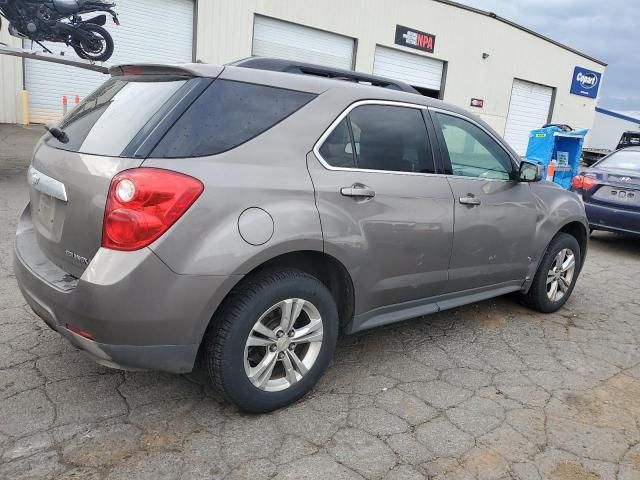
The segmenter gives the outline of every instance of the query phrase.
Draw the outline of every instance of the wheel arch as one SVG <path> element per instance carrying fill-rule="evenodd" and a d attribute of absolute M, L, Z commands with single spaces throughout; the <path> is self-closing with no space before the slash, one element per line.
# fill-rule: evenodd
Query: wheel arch
<path fill-rule="evenodd" d="M 345 325 L 353 318 L 355 307 L 355 293 L 352 279 L 346 267 L 334 257 L 324 252 L 307 250 L 292 252 L 275 257 L 265 262 L 251 271 L 249 275 L 265 269 L 294 268 L 301 270 L 317 278 L 328 288 L 336 302 L 341 326 Z"/>
<path fill-rule="evenodd" d="M 580 270 L 584 264 L 586 257 L 588 246 L 588 230 L 584 223 L 579 221 L 572 221 L 567 223 L 558 230 L 552 239 L 556 237 L 560 233 L 566 233 L 574 237 L 578 242 L 580 249 L 580 256 L 581 261 Z"/>
<path fill-rule="evenodd" d="M 257 273 L 269 269 L 276 269 L 295 268 L 315 277 L 323 283 L 331 293 L 337 305 L 341 327 L 347 324 L 353 317 L 355 309 L 355 293 L 352 278 L 345 266 L 334 257 L 324 252 L 312 250 L 300 250 L 280 254 L 261 263 L 242 276 L 238 276 L 238 280 L 229 290 L 216 307 L 205 328 L 200 342 L 202 347 L 206 334 L 213 325 L 216 314 L 222 306 L 239 286 L 248 281 Z"/>
<path fill-rule="evenodd" d="M 539 254 L 537 260 L 533 265 L 529 272 L 528 278 L 521 291 L 526 294 L 531 287 L 533 280 L 538 269 L 551 242 L 561 233 L 565 233 L 574 237 L 578 242 L 580 249 L 580 258 L 581 262 L 578 268 L 581 270 L 585 261 L 588 248 L 588 228 L 582 219 L 570 219 L 554 230 L 552 235 L 546 241 L 544 247 Z"/>

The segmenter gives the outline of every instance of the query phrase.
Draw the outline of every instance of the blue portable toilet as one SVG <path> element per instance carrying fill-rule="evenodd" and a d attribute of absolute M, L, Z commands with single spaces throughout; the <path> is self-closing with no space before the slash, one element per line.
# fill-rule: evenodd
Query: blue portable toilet
<path fill-rule="evenodd" d="M 527 152 L 525 158 L 543 165 L 546 170 L 551 161 L 555 160 L 557 164 L 553 181 L 566 189 L 570 189 L 572 177 L 577 176 L 585 137 L 588 131 L 587 129 L 567 132 L 556 126 L 532 130 L 529 136 Z"/>

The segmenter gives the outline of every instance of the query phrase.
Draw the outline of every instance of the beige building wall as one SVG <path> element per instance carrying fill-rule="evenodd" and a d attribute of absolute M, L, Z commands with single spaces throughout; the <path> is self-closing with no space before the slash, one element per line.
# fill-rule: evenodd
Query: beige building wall
<path fill-rule="evenodd" d="M 372 73 L 376 44 L 447 61 L 447 71 L 444 100 L 468 109 L 479 115 L 499 132 L 504 133 L 513 79 L 517 78 L 557 88 L 552 118 L 554 122 L 569 124 L 577 128 L 590 128 L 593 122 L 596 100 L 569 94 L 574 67 L 579 66 L 603 73 L 606 67 L 531 34 L 493 18 L 431 0 L 322 0 L 199 0 L 197 46 L 197 58 L 207 62 L 224 63 L 251 55 L 253 19 L 255 14 L 264 15 L 352 37 L 357 39 L 356 70 Z M 435 53 L 429 54 L 393 44 L 396 24 L 436 34 Z M 484 109 L 469 108 L 471 97 L 485 100 Z M 486 60 L 481 57 L 484 52 L 490 55 Z"/>
<path fill-rule="evenodd" d="M 0 123 L 18 123 L 22 121 L 22 113 L 20 94 L 23 87 L 23 75 L 22 60 L 18 58 L 0 55 Z M 8 23 L 2 18 L 2 27 L 0 30 L 0 42 L 16 47 L 21 45 L 20 40 L 9 35 L 6 27 Z"/>
<path fill-rule="evenodd" d="M 447 61 L 447 71 L 444 100 L 474 111 L 500 132 L 504 133 L 513 79 L 517 78 L 553 87 L 556 91 L 552 121 L 580 128 L 590 128 L 594 120 L 596 100 L 568 94 L 574 67 L 579 66 L 604 73 L 604 66 L 496 19 L 432 0 L 214 0 L 198 0 L 197 39 L 197 59 L 213 63 L 224 63 L 251 55 L 254 14 L 264 15 L 356 38 L 356 70 L 372 73 L 376 44 Z M 21 122 L 20 92 L 23 84 L 22 60 L 0 55 L 0 122 Z M 429 54 L 393 44 L 396 23 L 436 35 L 435 53 Z M 20 43 L 3 29 L 0 33 L 0 41 L 16 46 Z M 486 102 L 483 109 L 469 107 L 471 98 L 481 98 Z M 481 57 L 484 52 L 490 55 L 486 60 Z"/>

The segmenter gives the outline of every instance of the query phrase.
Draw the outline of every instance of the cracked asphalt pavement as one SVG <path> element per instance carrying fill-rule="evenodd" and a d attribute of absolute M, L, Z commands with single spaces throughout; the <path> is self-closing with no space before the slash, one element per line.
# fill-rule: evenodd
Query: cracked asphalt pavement
<path fill-rule="evenodd" d="M 333 364 L 312 394 L 293 406 L 267 415 L 243 415 L 212 392 L 202 371 L 182 376 L 151 372 L 122 372 L 97 366 L 47 328 L 25 305 L 12 273 L 12 250 L 16 221 L 28 198 L 24 172 L 40 129 L 0 126 L 0 478 L 5 479 L 361 479 L 552 479 L 557 480 L 640 479 L 640 243 L 634 239 L 602 233 L 593 235 L 586 266 L 566 307 L 556 314 L 544 315 L 523 308 L 509 298 L 501 298 L 341 339 Z"/>

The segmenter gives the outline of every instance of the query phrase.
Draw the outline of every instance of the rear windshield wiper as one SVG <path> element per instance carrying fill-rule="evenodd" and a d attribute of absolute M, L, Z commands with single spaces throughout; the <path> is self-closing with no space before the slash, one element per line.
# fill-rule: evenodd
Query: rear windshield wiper
<path fill-rule="evenodd" d="M 51 126 L 45 126 L 45 129 L 56 139 L 60 142 L 64 144 L 68 143 L 69 141 L 69 137 L 64 130 L 61 129 L 57 127 Z"/>

